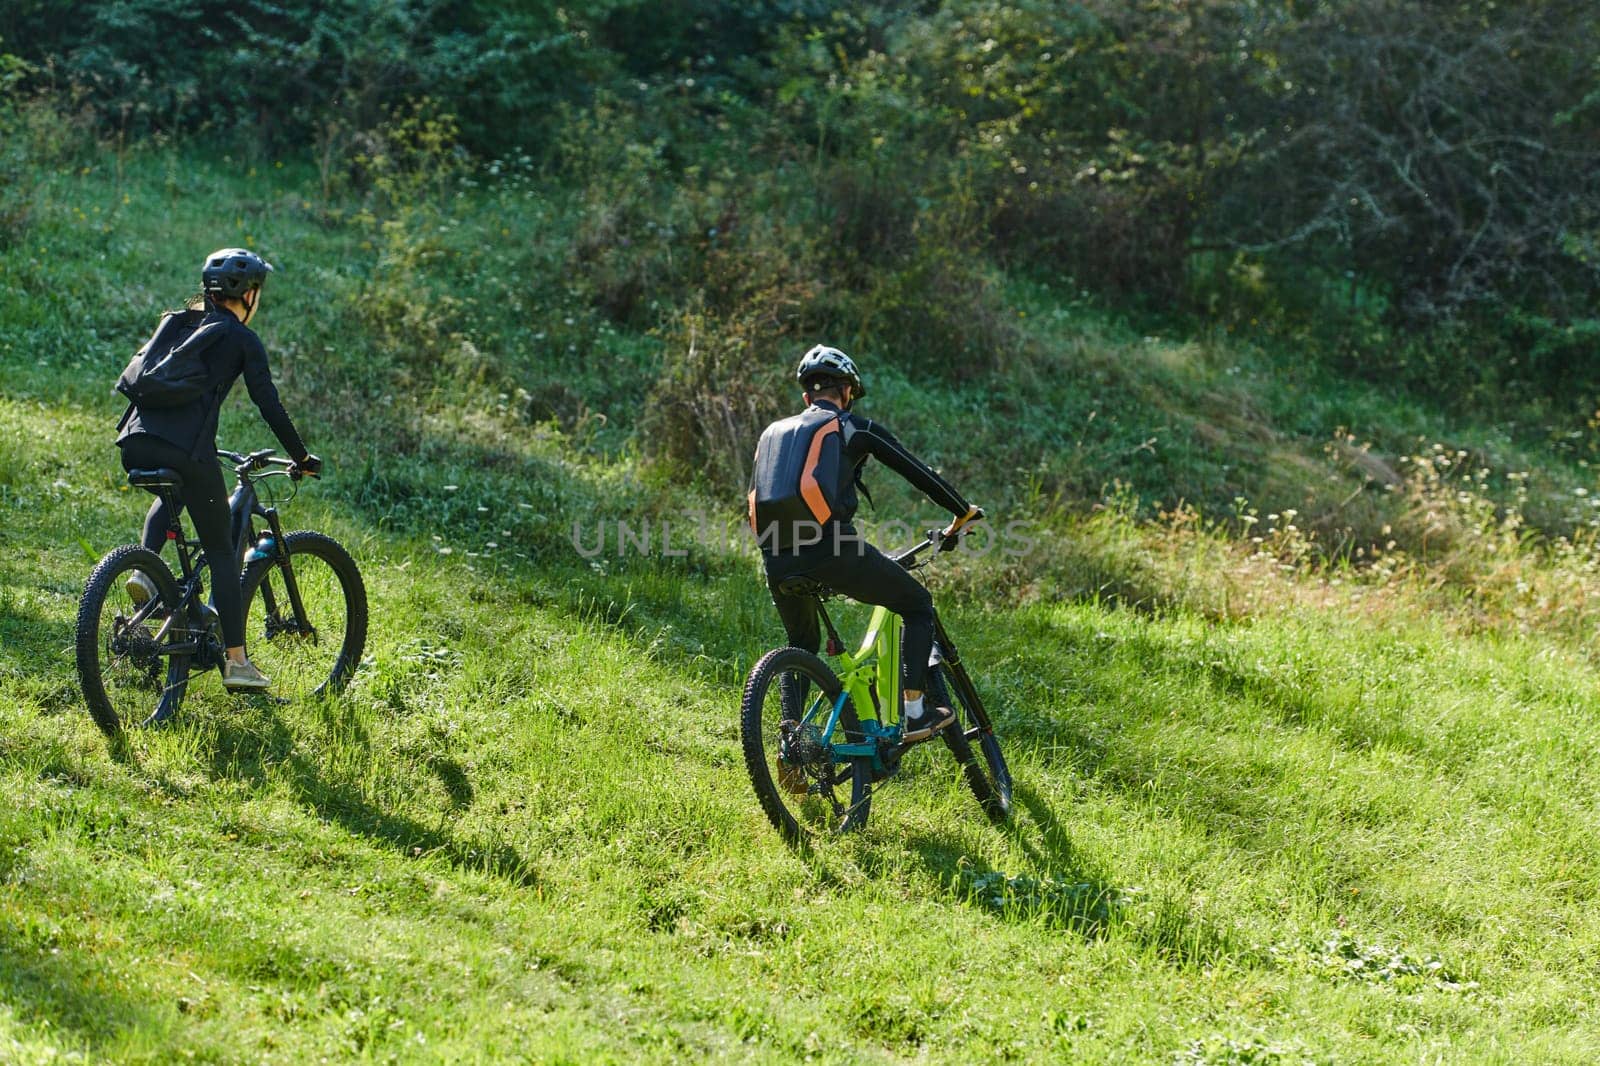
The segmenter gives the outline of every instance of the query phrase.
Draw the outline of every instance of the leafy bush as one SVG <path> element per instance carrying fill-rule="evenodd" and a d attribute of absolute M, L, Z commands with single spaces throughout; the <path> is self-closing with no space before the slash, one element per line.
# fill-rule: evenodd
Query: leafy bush
<path fill-rule="evenodd" d="M 918 233 L 910 254 L 869 281 L 861 295 L 836 295 L 844 321 L 855 321 L 864 343 L 894 356 L 909 372 L 957 381 L 992 380 L 996 372 L 1010 365 L 1021 340 L 1014 324 L 1016 315 L 1005 306 L 998 272 L 987 260 L 973 254 L 962 223 L 947 214 L 923 220 L 927 227 Z"/>
<path fill-rule="evenodd" d="M 783 414 L 782 401 L 795 392 L 781 338 L 767 331 L 758 317 L 748 313 L 727 318 L 701 305 L 684 311 L 661 331 L 664 344 L 661 367 L 640 422 L 640 437 L 648 456 L 726 491 L 742 485 L 748 480 L 754 444 L 766 424 Z"/>
<path fill-rule="evenodd" d="M 378 253 L 371 273 L 356 298 L 356 309 L 376 346 L 405 368 L 406 381 L 420 384 L 448 366 L 453 356 L 470 349 L 470 341 L 461 330 L 462 298 L 453 291 L 446 273 L 438 268 L 452 255 L 442 223 L 456 194 L 465 162 L 457 143 L 457 120 L 426 99 L 394 111 L 389 120 L 363 137 L 363 151 L 354 158 L 371 181 L 365 207 L 354 219 L 371 235 L 366 244 Z"/>
<path fill-rule="evenodd" d="M 92 142 L 84 117 L 70 111 L 65 100 L 54 94 L 25 88 L 34 66 L 16 56 L 0 51 L 0 248 L 22 237 L 38 204 L 37 191 L 50 170 L 78 159 Z"/>
<path fill-rule="evenodd" d="M 32 169 L 25 147 L 25 141 L 19 134 L 18 104 L 14 97 L 17 85 L 30 69 L 26 63 L 12 55 L 0 53 L 0 241 L 14 239 L 24 228 L 31 199 L 27 192 L 26 180 Z"/>

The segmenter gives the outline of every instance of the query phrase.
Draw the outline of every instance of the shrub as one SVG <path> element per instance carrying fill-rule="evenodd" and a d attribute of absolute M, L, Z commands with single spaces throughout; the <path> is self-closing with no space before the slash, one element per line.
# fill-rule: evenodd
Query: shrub
<path fill-rule="evenodd" d="M 354 158 L 370 185 L 365 207 L 354 219 L 370 233 L 367 244 L 377 252 L 373 270 L 356 296 L 356 310 L 377 346 L 413 375 L 426 380 L 471 344 L 461 329 L 462 298 L 451 291 L 449 275 L 439 267 L 451 256 L 443 223 L 467 160 L 457 144 L 457 120 L 428 98 L 396 108 L 387 121 L 361 137 L 362 149 Z"/>
<path fill-rule="evenodd" d="M 555 103 L 581 95 L 584 86 L 609 70 L 606 55 L 590 46 L 584 18 L 555 5 L 491 3 L 479 0 L 442 4 L 424 0 L 281 0 L 276 4 L 205 8 L 175 0 L 64 0 L 58 3 L 0 6 L 0 33 L 26 46 L 25 59 L 51 68 L 50 77 L 80 88 L 105 124 L 132 135 L 207 128 L 226 134 L 244 130 L 262 148 L 279 148 L 371 128 L 399 103 L 426 92 L 444 95 L 451 110 L 465 116 L 466 138 L 479 149 L 538 142 Z"/>
<path fill-rule="evenodd" d="M 92 141 L 83 115 L 71 112 L 65 99 L 45 91 L 29 91 L 26 86 L 34 67 L 15 56 L 0 51 L 0 248 L 20 239 L 38 205 L 38 190 L 50 170 L 82 156 Z"/>
<path fill-rule="evenodd" d="M 877 348 L 894 354 L 909 374 L 932 374 L 950 381 L 986 380 L 1011 364 L 1022 339 L 1015 326 L 1015 313 L 1005 305 L 997 269 L 974 250 L 973 214 L 958 209 L 926 212 L 920 219 L 915 241 L 908 255 L 868 280 L 859 296 L 846 289 L 836 296 L 845 321 L 859 322 L 859 334 Z"/>
<path fill-rule="evenodd" d="M 728 320 L 699 307 L 682 311 L 663 331 L 662 367 L 639 426 L 648 457 L 669 463 L 679 471 L 690 471 L 719 489 L 730 490 L 748 480 L 751 455 L 762 428 L 781 413 L 779 403 L 786 375 L 775 347 L 749 319 Z"/>
<path fill-rule="evenodd" d="M 765 424 L 780 416 L 796 391 L 791 370 L 819 321 L 814 315 L 819 283 L 804 272 L 803 264 L 783 253 L 782 231 L 758 226 L 736 243 L 703 252 L 702 290 L 658 331 L 664 344 L 662 361 L 638 430 L 650 456 L 698 473 L 715 487 L 729 491 L 746 483 L 753 446 Z"/>

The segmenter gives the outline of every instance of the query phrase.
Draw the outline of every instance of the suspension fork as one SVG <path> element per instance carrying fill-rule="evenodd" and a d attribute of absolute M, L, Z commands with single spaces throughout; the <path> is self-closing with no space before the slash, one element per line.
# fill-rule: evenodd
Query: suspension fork
<path fill-rule="evenodd" d="M 274 540 L 274 557 L 268 565 L 276 565 L 282 572 L 296 631 L 303 634 L 314 632 L 306 613 L 296 577 L 290 562 L 280 518 L 276 507 L 258 509 L 259 514 L 266 519 Z M 269 584 L 263 580 L 261 587 L 264 604 L 270 614 L 276 614 L 277 606 Z"/>

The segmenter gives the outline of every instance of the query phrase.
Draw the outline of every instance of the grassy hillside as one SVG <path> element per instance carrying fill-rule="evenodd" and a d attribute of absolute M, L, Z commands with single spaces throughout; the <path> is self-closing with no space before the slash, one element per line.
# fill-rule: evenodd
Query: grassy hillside
<path fill-rule="evenodd" d="M 938 751 L 926 750 L 883 792 L 866 833 L 795 853 L 765 823 L 743 774 L 734 715 L 744 671 L 782 637 L 748 554 L 695 548 L 683 559 L 581 558 L 569 544 L 572 521 L 678 516 L 685 500 L 732 520 L 739 503 L 710 465 L 696 478 L 653 451 L 648 421 L 683 349 L 678 332 L 623 325 L 597 312 L 566 254 L 594 210 L 527 173 L 488 174 L 414 212 L 317 197 L 313 171 L 152 150 L 41 175 L 27 236 L 0 253 L 0 1059 L 115 1061 L 581 1061 L 703 1057 L 773 1061 L 1592 1062 L 1596 1055 L 1597 700 L 1584 443 L 1448 419 L 1429 400 L 1341 380 L 1269 345 L 1122 320 L 1056 285 L 1005 278 L 1002 303 L 1023 337 L 1018 361 L 976 381 L 917 371 L 913 354 L 873 361 L 870 408 L 999 514 L 1034 521 L 1041 549 L 1026 561 L 956 560 L 935 590 L 998 717 L 1020 792 L 1013 825 L 991 828 Z M 312 706 L 226 698 L 213 680 L 196 684 L 177 727 L 142 737 L 116 762 L 81 708 L 68 652 L 76 600 L 93 558 L 132 536 L 146 501 L 119 484 L 108 385 L 153 313 L 186 293 L 199 255 L 233 239 L 259 246 L 282 264 L 260 322 L 288 401 L 331 474 L 292 505 L 292 523 L 336 534 L 360 559 L 375 612 L 368 659 L 347 697 Z M 234 398 L 223 442 L 268 443 L 246 401 Z M 932 518 L 879 475 L 881 517 Z M 256 167 L 243 204 L 215 193 L 229 171 Z M 755 346 L 780 383 L 792 344 Z"/>

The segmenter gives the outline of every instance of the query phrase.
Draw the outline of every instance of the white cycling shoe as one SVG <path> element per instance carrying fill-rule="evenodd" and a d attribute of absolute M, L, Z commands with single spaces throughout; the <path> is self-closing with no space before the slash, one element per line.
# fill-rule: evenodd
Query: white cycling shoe
<path fill-rule="evenodd" d="M 271 685 L 270 679 L 264 675 L 251 663 L 247 661 L 242 663 L 228 659 L 223 666 L 222 681 L 224 687 L 230 691 L 260 691 L 268 689 Z"/>

